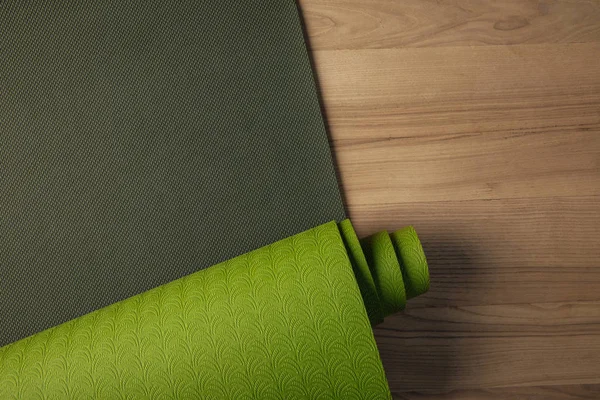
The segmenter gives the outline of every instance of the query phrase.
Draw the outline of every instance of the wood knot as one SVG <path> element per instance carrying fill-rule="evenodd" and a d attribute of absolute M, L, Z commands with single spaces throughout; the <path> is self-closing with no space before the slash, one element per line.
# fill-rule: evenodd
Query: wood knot
<path fill-rule="evenodd" d="M 514 30 L 525 27 L 525 26 L 529 25 L 529 21 L 525 18 L 517 16 L 512 16 L 505 19 L 498 21 L 494 24 L 494 29 L 504 31 L 509 31 Z"/>

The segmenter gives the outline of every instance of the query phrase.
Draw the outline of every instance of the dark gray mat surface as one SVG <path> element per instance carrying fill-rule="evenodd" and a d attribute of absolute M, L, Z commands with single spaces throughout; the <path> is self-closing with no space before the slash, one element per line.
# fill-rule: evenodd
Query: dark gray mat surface
<path fill-rule="evenodd" d="M 331 220 L 345 218 L 296 5 L 292 0 L 118 1 L 0 1 L 0 321 L 0 346 L 235 256 Z"/>

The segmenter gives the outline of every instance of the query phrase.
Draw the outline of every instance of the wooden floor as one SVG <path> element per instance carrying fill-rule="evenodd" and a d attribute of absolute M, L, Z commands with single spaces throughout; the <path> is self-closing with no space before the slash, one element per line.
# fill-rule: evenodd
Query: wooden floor
<path fill-rule="evenodd" d="M 348 208 L 360 235 L 413 223 L 421 236 L 430 262 L 432 287 L 427 295 L 410 303 L 406 313 L 391 318 L 375 332 L 394 396 L 399 399 L 600 399 L 600 1 L 556 0 L 533 1 L 317 0 L 300 1 Z"/>

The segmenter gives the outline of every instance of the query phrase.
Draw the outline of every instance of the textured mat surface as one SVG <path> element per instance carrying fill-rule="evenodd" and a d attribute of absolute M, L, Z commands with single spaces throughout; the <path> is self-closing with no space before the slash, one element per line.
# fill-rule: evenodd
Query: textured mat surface
<path fill-rule="evenodd" d="M 296 7 L 293 0 L 229 0 L 177 1 L 141 0 L 75 1 L 0 1 L 0 319 L 0 346 L 254 249 L 334 219 L 341 220 L 344 214 Z"/>
<path fill-rule="evenodd" d="M 377 317 L 398 311 L 405 306 L 391 307 L 396 295 L 388 289 L 365 297 L 361 280 L 373 282 L 370 273 L 388 277 L 387 286 L 401 288 L 404 294 L 403 275 L 414 284 L 415 296 L 428 289 L 429 277 L 424 254 L 414 230 L 404 230 L 398 246 L 410 255 L 408 260 L 391 246 L 368 247 L 373 260 L 395 258 L 399 274 L 382 273 L 378 268 L 389 269 L 390 265 L 383 262 L 370 263 L 366 269 L 354 269 L 353 257 L 365 261 L 359 246 L 345 244 L 355 242 L 346 238 L 357 236 L 348 220 L 339 229 L 335 222 L 328 223 L 183 278 L 38 334 L 0 349 L 0 398 L 36 399 L 41 398 L 100 398 L 313 399 L 385 399 L 391 397 L 374 338 L 366 307 L 386 310 Z M 388 233 L 382 232 L 371 243 L 375 243 Z M 408 261 L 412 265 L 408 271 L 403 268 Z"/>

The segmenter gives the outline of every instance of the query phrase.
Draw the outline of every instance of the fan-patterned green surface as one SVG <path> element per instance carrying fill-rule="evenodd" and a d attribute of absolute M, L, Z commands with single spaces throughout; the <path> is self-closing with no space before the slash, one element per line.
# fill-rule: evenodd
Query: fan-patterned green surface
<path fill-rule="evenodd" d="M 421 244 L 414 227 L 410 226 L 392 233 L 390 236 L 398 256 L 402 265 L 401 269 L 406 290 L 406 295 L 408 299 L 415 297 L 428 291 L 430 282 L 429 271 L 427 261 Z"/>
<path fill-rule="evenodd" d="M 362 246 L 372 274 L 374 282 L 378 292 L 382 311 L 384 317 L 404 309 L 406 305 L 406 294 L 399 260 L 395 252 L 390 236 L 387 232 L 383 231 L 375 234 L 367 238 L 362 241 Z"/>
<path fill-rule="evenodd" d="M 215 399 L 385 399 L 391 397 L 361 293 L 339 227 L 331 222 L 175 281 L 30 337 L 0 349 L 0 399 L 83 399 L 192 398 Z M 352 226 L 345 222 L 346 235 L 353 232 Z"/>

